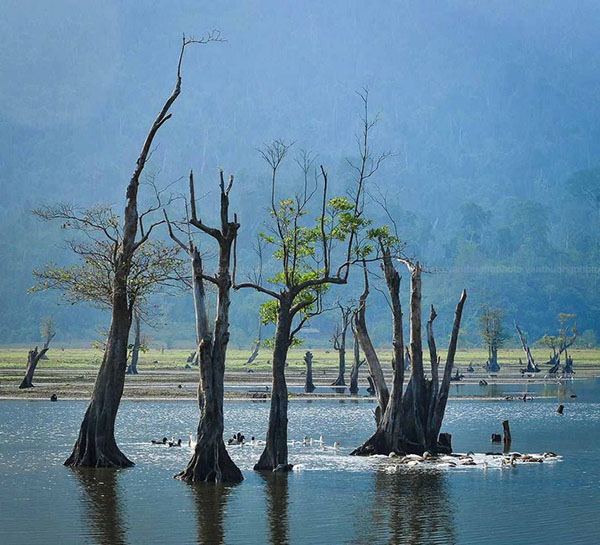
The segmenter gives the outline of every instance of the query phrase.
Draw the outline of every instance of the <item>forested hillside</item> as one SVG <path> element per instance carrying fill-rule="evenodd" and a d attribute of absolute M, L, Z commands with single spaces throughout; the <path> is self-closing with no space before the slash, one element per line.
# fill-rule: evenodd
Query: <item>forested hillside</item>
<path fill-rule="evenodd" d="M 503 2 L 440 1 L 350 2 L 340 0 L 287 3 L 268 0 L 259 2 L 198 3 L 194 1 L 141 3 L 79 1 L 54 3 L 32 2 L 26 19 L 20 2 L 9 2 L 0 21 L 3 57 L 0 84 L 0 180 L 3 197 L 0 203 L 0 344 L 37 342 L 41 318 L 52 315 L 57 323 L 57 343 L 90 344 L 109 320 L 105 312 L 64 304 L 55 293 L 26 293 L 34 282 L 31 271 L 49 262 L 71 262 L 60 224 L 42 223 L 31 215 L 32 208 L 61 201 L 86 206 L 100 202 L 122 207 L 123 193 L 148 126 L 172 84 L 182 32 L 194 34 L 218 27 L 227 41 L 201 47 L 185 57 L 183 92 L 160 136 L 147 169 L 163 187 L 177 180 L 172 191 L 185 192 L 187 172 L 194 168 L 198 194 L 211 194 L 197 203 L 204 218 L 214 218 L 217 187 L 217 167 L 235 175 L 231 209 L 239 215 L 238 274 L 242 276 L 257 266 L 253 243 L 268 216 L 269 172 L 256 149 L 278 137 L 294 143 L 291 154 L 309 149 L 329 172 L 330 194 L 345 194 L 354 174 L 345 159 L 355 159 L 362 104 L 355 91 L 368 87 L 370 111 L 381 116 L 371 140 L 374 150 L 395 152 L 369 182 L 373 197 L 385 195 L 408 253 L 425 263 L 425 303 L 434 302 L 446 328 L 462 287 L 470 294 L 464 313 L 463 346 L 479 343 L 476 316 L 482 303 L 505 309 L 507 329 L 516 318 L 533 341 L 555 329 L 558 312 L 576 313 L 578 330 L 591 342 L 600 337 L 600 152 L 600 51 L 597 47 L 598 12 L 592 2 L 577 2 L 576 8 L 557 1 Z M 186 293 L 155 297 L 156 328 L 148 334 L 163 346 L 194 344 L 192 297 Z M 255 337 L 260 295 L 240 291 L 232 296 L 232 346 L 249 346 Z M 387 307 L 375 292 L 369 309 L 372 337 L 382 345 L 391 337 Z M 311 345 L 328 343 L 337 313 L 316 317 L 306 337 Z M 357 269 L 348 287 L 329 289 L 329 300 L 358 298 L 362 279 Z M 281 198 L 301 181 L 292 157 L 283 167 Z M 385 213 L 373 201 L 369 208 L 377 223 L 388 223 Z M 270 41 L 274 33 L 280 36 L 276 49 Z"/>

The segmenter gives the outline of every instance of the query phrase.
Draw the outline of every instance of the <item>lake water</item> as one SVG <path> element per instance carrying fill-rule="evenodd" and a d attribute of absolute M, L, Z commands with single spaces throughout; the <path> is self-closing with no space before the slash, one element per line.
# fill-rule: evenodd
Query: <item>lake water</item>
<path fill-rule="evenodd" d="M 300 543 L 581 544 L 598 543 L 598 518 L 600 510 L 600 380 L 570 382 L 567 390 L 560 388 L 556 396 L 528 402 L 454 400 L 449 403 L 443 430 L 452 433 L 455 452 L 495 450 L 489 440 L 491 432 L 501 433 L 501 420 L 510 419 L 514 450 L 522 452 L 552 451 L 564 456 L 562 462 L 522 465 L 506 470 L 473 468 L 435 469 L 406 468 L 390 473 L 391 460 L 348 457 L 347 453 L 371 432 L 373 404 L 366 400 L 292 401 L 290 405 L 290 439 L 323 434 L 326 444 L 340 441 L 341 453 L 300 446 L 290 447 L 290 461 L 298 466 L 292 474 L 262 476 L 251 469 L 261 449 L 232 447 L 232 456 L 243 470 L 246 481 L 234 487 L 189 486 L 171 477 L 184 466 L 190 454 L 187 446 L 181 449 L 151 446 L 148 440 L 172 435 L 185 439 L 196 424 L 197 410 L 194 402 L 122 402 L 117 425 L 119 446 L 137 465 L 121 471 L 67 469 L 61 465 L 71 449 L 86 402 L 0 401 L 0 544 L 151 543 Z M 240 430 L 247 436 L 264 437 L 269 406 L 262 402 L 232 402 L 226 404 L 226 435 Z M 562 416 L 555 414 L 558 399 L 567 406 Z M 505 392 L 519 392 L 522 387 L 504 385 Z"/>

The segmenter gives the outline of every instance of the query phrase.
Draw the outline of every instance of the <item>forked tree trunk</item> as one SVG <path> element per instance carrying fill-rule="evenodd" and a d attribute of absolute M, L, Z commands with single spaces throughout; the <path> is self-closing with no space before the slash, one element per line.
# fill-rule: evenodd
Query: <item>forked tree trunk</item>
<path fill-rule="evenodd" d="M 195 450 L 186 468 L 174 477 L 187 482 L 239 483 L 244 479 L 242 473 L 230 457 L 223 442 L 224 422 L 223 406 L 224 400 L 224 378 L 226 353 L 230 335 L 229 330 L 229 322 L 230 292 L 232 284 L 230 273 L 231 249 L 239 227 L 236 221 L 228 222 L 228 193 L 232 183 L 232 178 L 226 191 L 221 172 L 221 231 L 219 235 L 213 234 L 219 245 L 218 271 L 216 276 L 217 294 L 216 316 L 213 332 L 209 330 L 204 284 L 204 277 L 201 257 L 196 247 L 192 251 L 193 288 L 197 338 L 201 339 L 198 347 L 200 379 L 198 390 L 198 399 L 200 414 Z M 190 187 L 191 199 L 194 199 L 193 178 L 190 174 Z M 194 220 L 196 216 L 194 209 L 193 214 Z"/>
<path fill-rule="evenodd" d="M 518 335 L 522 348 L 526 355 L 527 359 L 527 372 L 539 372 L 539 368 L 536 365 L 528 345 L 517 323 L 515 321 L 515 328 L 517 329 Z"/>
<path fill-rule="evenodd" d="M 305 393 L 310 393 L 314 392 L 315 388 L 313 381 L 312 368 L 312 360 L 313 356 L 311 352 L 307 351 L 305 354 L 304 359 L 306 366 L 306 376 L 304 389 Z"/>
<path fill-rule="evenodd" d="M 411 274 L 410 297 L 410 329 L 411 377 L 403 396 L 402 392 L 404 365 L 394 364 L 392 390 L 381 419 L 373 435 L 351 453 L 356 455 L 387 454 L 391 452 L 414 453 L 421 454 L 427 450 L 433 453 L 447 451 L 448 447 L 439 444 L 438 439 L 447 401 L 463 306 L 467 295 L 464 290 L 457 305 L 443 378 L 440 386 L 438 375 L 439 363 L 433 332 L 433 322 L 436 316 L 435 310 L 431 306 L 431 313 L 427 325 L 427 333 L 431 364 L 432 380 L 427 380 L 424 373 L 421 337 L 421 268 L 419 264 L 407 263 Z M 384 248 L 382 265 L 392 308 L 394 357 L 395 362 L 403 361 L 404 348 L 402 333 L 402 314 L 399 296 L 400 277 L 394 268 L 388 253 Z M 364 341 L 370 342 L 367 337 L 358 336 L 362 346 Z"/>
<path fill-rule="evenodd" d="M 391 304 L 393 332 L 393 375 L 391 393 L 375 431 L 365 442 L 350 454 L 357 455 L 362 455 L 398 452 L 402 450 L 401 442 L 402 432 L 402 409 L 404 370 L 403 360 L 404 356 L 404 350 L 402 314 L 399 291 L 400 287 L 400 277 L 393 265 L 389 251 L 385 249 L 383 253 L 382 268 Z"/>
<path fill-rule="evenodd" d="M 359 390 L 358 382 L 359 372 L 360 367 L 365 361 L 360 359 L 360 347 L 356 333 L 354 333 L 354 326 L 353 329 L 353 363 L 350 376 L 350 395 L 357 395 Z"/>
<path fill-rule="evenodd" d="M 291 302 L 285 299 L 278 300 L 277 320 L 274 343 L 272 373 L 272 392 L 268 428 L 264 450 L 253 469 L 261 471 L 288 471 L 293 468 L 288 462 L 287 427 L 288 393 L 285 375 L 285 365 L 290 344 L 290 337 L 292 321 L 291 308 Z"/>
<path fill-rule="evenodd" d="M 36 368 L 39 362 L 45 355 L 49 348 L 50 342 L 54 336 L 53 333 L 46 341 L 41 351 L 39 351 L 37 346 L 28 353 L 28 359 L 26 373 L 19 387 L 21 389 L 33 388 L 33 379 Z"/>
<path fill-rule="evenodd" d="M 134 318 L 134 342 L 132 348 L 131 356 L 131 360 L 129 365 L 127 369 L 127 374 L 131 374 L 138 375 L 137 366 L 139 356 L 139 352 L 141 344 L 140 318 L 136 315 Z"/>

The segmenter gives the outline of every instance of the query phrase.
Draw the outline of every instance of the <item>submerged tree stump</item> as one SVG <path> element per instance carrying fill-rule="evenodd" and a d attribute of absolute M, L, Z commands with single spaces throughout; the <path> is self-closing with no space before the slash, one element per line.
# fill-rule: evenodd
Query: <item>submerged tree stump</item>
<path fill-rule="evenodd" d="M 306 377 L 304 389 L 305 393 L 312 393 L 315 389 L 312 376 L 312 362 L 313 356 L 310 351 L 306 351 L 304 359 L 306 366 Z"/>
<path fill-rule="evenodd" d="M 506 453 L 510 448 L 512 439 L 508 420 L 504 420 L 502 423 L 504 435 L 503 439 L 504 449 Z"/>

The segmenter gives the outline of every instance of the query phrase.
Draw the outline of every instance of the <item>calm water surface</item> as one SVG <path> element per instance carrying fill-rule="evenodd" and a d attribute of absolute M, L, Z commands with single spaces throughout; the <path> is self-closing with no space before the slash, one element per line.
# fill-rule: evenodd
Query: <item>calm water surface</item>
<path fill-rule="evenodd" d="M 525 452 L 554 451 L 564 456 L 562 463 L 522 465 L 510 470 L 469 468 L 446 470 L 405 469 L 391 473 L 389 460 L 348 457 L 347 453 L 373 430 L 372 403 L 365 401 L 293 401 L 290 406 L 290 439 L 322 435 L 329 446 L 336 440 L 342 444 L 340 453 L 299 446 L 290 449 L 290 460 L 298 466 L 291 475 L 263 476 L 250 470 L 260 454 L 259 448 L 231 448 L 233 457 L 243 470 L 246 480 L 235 487 L 187 486 L 171 477 L 186 464 L 190 450 L 150 446 L 149 440 L 167 435 L 185 438 L 195 427 L 197 409 L 193 402 L 123 402 L 117 424 L 119 445 L 137 466 L 123 471 L 76 471 L 61 466 L 70 449 L 87 403 L 0 401 L 0 544 L 143 543 L 321 543 L 560 544 L 597 543 L 600 508 L 600 380 L 570 383 L 567 388 L 545 387 L 545 395 L 557 395 L 529 402 L 458 400 L 449 402 L 444 428 L 453 434 L 454 451 L 491 451 L 490 433 L 500 431 L 503 418 L 510 418 L 514 450 Z M 234 402 L 226 404 L 226 434 L 238 431 L 263 438 L 269 406 L 260 402 Z M 506 385 L 501 393 L 518 393 L 523 387 Z M 559 400 L 567 405 L 563 416 L 554 413 Z"/>

